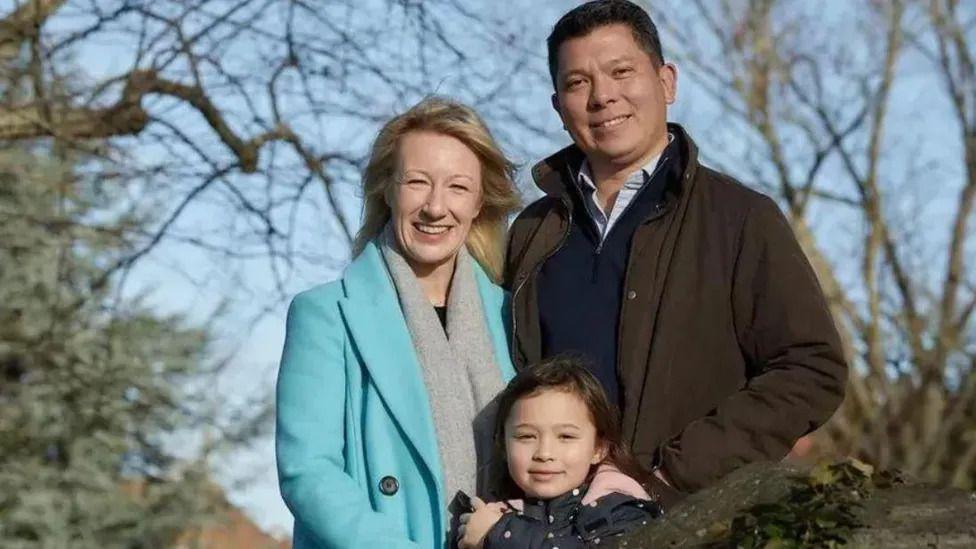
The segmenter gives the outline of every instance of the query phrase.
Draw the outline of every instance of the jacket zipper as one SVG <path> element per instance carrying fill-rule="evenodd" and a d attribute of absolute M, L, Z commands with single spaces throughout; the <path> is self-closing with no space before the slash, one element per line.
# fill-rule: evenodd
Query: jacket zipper
<path fill-rule="evenodd" d="M 546 254 L 544 258 L 533 267 L 531 274 L 525 276 L 519 284 L 513 290 L 510 302 L 512 325 L 512 345 L 510 345 L 510 357 L 514 366 L 517 363 L 515 353 L 517 338 L 517 318 L 515 312 L 515 306 L 518 293 L 530 278 L 534 277 L 549 258 L 562 248 L 571 232 L 573 219 L 572 208 L 567 206 L 564 200 L 560 199 L 560 203 L 567 211 L 568 222 L 560 242 Z"/>
<path fill-rule="evenodd" d="M 617 219 L 617 221 L 624 217 L 650 185 L 650 183 L 669 159 L 666 155 L 659 160 L 654 170 L 647 177 L 643 184 L 634 195 L 620 214 Z M 608 229 L 604 235 L 599 235 L 599 241 L 595 250 L 592 262 L 591 275 L 591 281 L 596 284 L 600 260 L 600 255 L 606 241 L 617 227 L 616 223 Z M 655 213 L 650 215 L 653 216 L 660 210 L 660 203 L 655 205 Z M 650 218 L 644 220 L 641 224 L 647 223 Z M 585 196 L 581 199 L 586 200 Z M 609 216 L 607 220 L 609 224 Z"/>

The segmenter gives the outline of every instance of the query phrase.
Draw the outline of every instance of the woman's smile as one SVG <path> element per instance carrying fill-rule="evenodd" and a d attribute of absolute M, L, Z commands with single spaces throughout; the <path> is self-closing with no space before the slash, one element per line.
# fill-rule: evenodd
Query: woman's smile
<path fill-rule="evenodd" d="M 429 237 L 435 237 L 435 238 L 428 238 L 428 240 L 440 240 L 436 238 L 442 236 L 454 227 L 447 225 L 432 224 L 420 223 L 418 222 L 413 225 L 416 231 L 420 233 L 420 238 Z"/>

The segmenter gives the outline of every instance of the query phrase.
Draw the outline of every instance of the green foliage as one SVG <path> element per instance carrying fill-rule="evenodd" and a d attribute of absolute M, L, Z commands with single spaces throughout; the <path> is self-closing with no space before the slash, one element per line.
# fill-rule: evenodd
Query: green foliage
<path fill-rule="evenodd" d="M 200 374 L 209 342 L 207 332 L 189 327 L 179 317 L 162 317 L 131 300 L 119 299 L 106 270 L 131 249 L 132 231 L 147 221 L 136 212 L 114 212 L 99 204 L 117 208 L 122 188 L 107 189 L 83 175 L 81 160 L 40 147 L 0 151 L 0 547 L 161 547 L 209 513 L 215 496 L 201 463 L 184 463 L 171 455 L 165 436 L 191 426 L 197 414 L 184 388 Z"/>
<path fill-rule="evenodd" d="M 722 538 L 720 545 L 748 549 L 780 549 L 808 547 L 836 547 L 844 545 L 853 530 L 862 525 L 857 516 L 862 503 L 876 487 L 887 487 L 903 482 L 897 473 L 885 472 L 874 474 L 870 466 L 854 460 L 818 466 L 807 477 L 798 479 L 786 498 L 779 502 L 758 504 L 746 509 L 733 519 L 730 525 L 713 528 L 713 532 Z"/>

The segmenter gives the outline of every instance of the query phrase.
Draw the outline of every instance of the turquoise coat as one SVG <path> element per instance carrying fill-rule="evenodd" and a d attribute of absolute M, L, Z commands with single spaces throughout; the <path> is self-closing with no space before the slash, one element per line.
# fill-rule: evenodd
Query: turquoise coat
<path fill-rule="evenodd" d="M 296 295 L 288 311 L 286 338 L 277 384 L 276 453 L 281 494 L 295 518 L 293 542 L 295 548 L 401 548 L 440 549 L 447 522 L 442 470 L 427 391 L 392 281 L 376 245 L 371 243 L 346 269 L 341 279 Z M 506 297 L 477 264 L 475 270 L 486 321 L 504 382 L 515 374 L 508 353 L 503 317 Z M 397 479 L 398 491 L 386 496 L 379 486 L 386 476 Z"/>

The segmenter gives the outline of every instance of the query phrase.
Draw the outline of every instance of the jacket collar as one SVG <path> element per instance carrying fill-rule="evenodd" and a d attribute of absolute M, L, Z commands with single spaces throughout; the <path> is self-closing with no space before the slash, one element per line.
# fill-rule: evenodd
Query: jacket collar
<path fill-rule="evenodd" d="M 575 181 L 575 175 L 585 158 L 584 154 L 574 143 L 539 162 L 532 169 L 532 177 L 538 188 L 550 196 L 561 198 L 565 197 L 569 192 L 567 185 Z M 698 166 L 698 153 L 697 146 L 681 125 L 674 123 L 668 123 L 667 127 L 669 132 L 675 135 L 674 144 L 681 148 L 679 157 L 685 160 L 680 167 L 681 174 L 676 179 L 679 183 L 675 193 L 679 195 L 683 188 L 682 182 L 694 176 Z"/>
<path fill-rule="evenodd" d="M 387 269 L 386 263 L 375 242 L 369 242 L 360 254 L 346 268 L 343 278 L 346 300 L 355 305 L 364 304 L 389 313 L 396 313 L 396 318 L 405 331 L 405 335 L 409 339 L 409 333 L 406 328 L 395 287 Z M 508 347 L 507 331 L 500 312 L 484 310 L 486 323 L 495 353 L 495 358 L 506 381 L 515 373 L 511 365 Z M 497 304 L 503 308 L 502 290 L 492 280 L 485 270 L 477 261 L 473 261 L 473 268 L 483 308 Z M 375 330 L 369 334 L 375 339 Z M 370 322 L 376 323 L 374 317 Z M 356 317 L 363 316 L 355 313 Z"/>
<path fill-rule="evenodd" d="M 343 287 L 347 299 L 374 305 L 381 305 L 391 303 L 397 303 L 397 297 L 393 283 L 376 242 L 368 242 L 361 253 L 352 260 L 346 268 L 343 274 Z"/>

